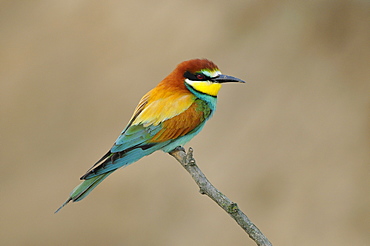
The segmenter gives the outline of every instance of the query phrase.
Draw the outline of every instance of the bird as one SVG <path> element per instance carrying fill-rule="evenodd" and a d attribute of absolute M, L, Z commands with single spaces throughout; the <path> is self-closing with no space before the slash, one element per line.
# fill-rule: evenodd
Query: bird
<path fill-rule="evenodd" d="M 192 59 L 181 63 L 166 77 L 155 87 L 142 97 L 127 125 L 118 137 L 108 152 L 104 155 L 80 178 L 82 181 L 78 186 L 73 189 L 68 198 L 55 212 L 59 212 L 64 206 L 70 202 L 76 202 L 83 199 L 99 184 L 112 173 L 118 169 L 126 166 L 137 161 L 143 157 L 147 156 L 158 150 L 168 153 L 177 147 L 182 146 L 188 142 L 201 131 L 208 119 L 210 119 L 215 112 L 218 93 L 223 83 L 232 82 L 246 83 L 237 77 L 222 74 L 217 66 L 211 61 L 207 59 Z"/>

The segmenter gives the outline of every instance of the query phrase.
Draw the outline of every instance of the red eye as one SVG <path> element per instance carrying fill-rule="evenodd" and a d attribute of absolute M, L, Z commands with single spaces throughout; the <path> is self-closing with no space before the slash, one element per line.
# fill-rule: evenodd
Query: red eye
<path fill-rule="evenodd" d="M 196 78 L 197 76 L 197 79 L 201 80 L 205 79 L 205 76 L 202 74 L 197 74 Z"/>

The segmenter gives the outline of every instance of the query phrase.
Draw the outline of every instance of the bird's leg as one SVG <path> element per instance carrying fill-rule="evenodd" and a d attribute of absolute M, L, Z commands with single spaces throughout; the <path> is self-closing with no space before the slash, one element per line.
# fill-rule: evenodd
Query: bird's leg
<path fill-rule="evenodd" d="M 195 159 L 193 157 L 193 149 L 190 147 L 188 151 L 188 153 L 186 153 L 185 149 L 181 146 L 179 146 L 169 152 L 169 154 L 176 158 L 181 163 L 185 166 L 185 165 L 189 165 L 191 166 L 196 165 Z"/>
<path fill-rule="evenodd" d="M 170 153 L 173 152 L 177 151 L 181 151 L 185 152 L 185 149 L 181 146 L 177 146 L 177 147 L 170 152 Z"/>

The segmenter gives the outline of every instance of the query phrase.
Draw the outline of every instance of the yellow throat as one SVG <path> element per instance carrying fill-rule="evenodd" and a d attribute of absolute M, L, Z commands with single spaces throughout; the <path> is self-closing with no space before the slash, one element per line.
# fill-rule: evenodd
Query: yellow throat
<path fill-rule="evenodd" d="M 208 81 L 189 81 L 188 84 L 189 84 L 196 90 L 203 93 L 213 96 L 217 96 L 217 95 L 219 91 L 222 86 L 220 83 L 215 83 Z"/>

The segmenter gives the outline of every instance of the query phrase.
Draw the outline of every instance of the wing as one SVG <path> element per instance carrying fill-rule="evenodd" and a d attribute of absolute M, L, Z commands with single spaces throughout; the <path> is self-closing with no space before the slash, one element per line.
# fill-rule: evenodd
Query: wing
<path fill-rule="evenodd" d="M 208 118 L 210 114 L 210 110 L 202 111 L 199 104 L 204 102 L 200 100 L 196 100 L 188 109 L 180 114 L 173 117 L 165 121 L 160 124 L 161 128 L 148 142 L 151 143 L 158 143 L 175 140 L 190 133 L 204 122 Z"/>
<path fill-rule="evenodd" d="M 180 116 L 187 112 L 190 107 L 194 104 L 195 100 L 194 96 L 190 94 L 161 93 L 154 89 L 145 95 L 141 100 L 127 126 L 116 140 L 110 151 L 114 153 L 123 151 L 139 145 L 156 142 L 157 143 L 167 141 L 164 139 L 157 141 L 150 141 L 154 138 L 157 139 L 156 135 L 160 132 L 164 130 L 164 128 L 171 127 L 171 123 L 165 123 L 170 119 L 178 119 L 178 121 L 183 121 L 184 117 Z M 191 110 L 192 113 L 195 110 Z M 187 121 L 188 124 L 191 121 Z"/>
<path fill-rule="evenodd" d="M 205 103 L 198 99 L 194 100 L 193 96 L 182 95 L 175 100 L 174 95 L 155 100 L 150 100 L 150 96 L 145 95 L 140 102 L 133 115 L 128 125 L 117 139 L 111 150 L 98 161 L 81 179 L 89 179 L 102 174 L 116 169 L 134 162 L 145 156 L 150 154 L 164 147 L 180 137 L 184 136 L 196 129 L 210 114 L 210 110 L 205 110 Z M 180 110 L 179 106 L 183 107 Z"/>

